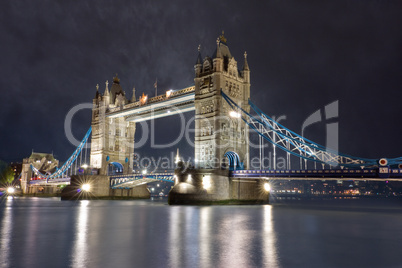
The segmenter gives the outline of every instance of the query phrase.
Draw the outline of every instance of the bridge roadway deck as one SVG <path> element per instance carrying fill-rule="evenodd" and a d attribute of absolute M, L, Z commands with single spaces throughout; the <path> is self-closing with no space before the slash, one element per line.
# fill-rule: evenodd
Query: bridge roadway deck
<path fill-rule="evenodd" d="M 65 177 L 63 178 L 50 179 L 49 178 L 48 183 L 46 179 L 43 179 L 31 180 L 29 184 L 32 185 L 62 185 L 64 184 L 69 185 L 70 183 L 71 178 L 69 177 Z"/>
<path fill-rule="evenodd" d="M 379 173 L 377 169 L 363 169 L 359 170 L 345 169 L 334 169 L 330 170 L 326 169 L 324 170 L 236 170 L 231 172 L 231 177 L 240 179 L 257 178 L 272 180 L 339 180 L 348 181 L 352 180 L 359 181 L 402 181 L 402 169 L 390 169 L 389 173 L 383 174 Z M 110 187 L 113 189 L 126 188 L 130 188 L 151 182 L 160 181 L 174 182 L 174 172 L 168 173 L 135 174 L 123 175 L 116 175 L 110 176 Z M 69 176 L 64 178 L 52 179 L 46 182 L 46 179 L 34 180 L 30 181 L 30 185 L 53 185 L 70 184 L 70 180 Z"/>
<path fill-rule="evenodd" d="M 174 173 L 153 173 L 149 174 L 139 174 L 119 175 L 115 175 L 110 177 L 110 186 L 112 189 L 129 188 L 144 184 L 151 182 L 160 181 L 165 181 L 174 183 Z"/>

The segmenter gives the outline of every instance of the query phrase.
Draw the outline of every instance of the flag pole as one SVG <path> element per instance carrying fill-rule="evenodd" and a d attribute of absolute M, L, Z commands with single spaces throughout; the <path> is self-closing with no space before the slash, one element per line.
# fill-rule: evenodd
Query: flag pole
<path fill-rule="evenodd" d="M 156 80 L 154 84 L 155 90 L 155 96 L 157 96 L 157 77 Z"/>

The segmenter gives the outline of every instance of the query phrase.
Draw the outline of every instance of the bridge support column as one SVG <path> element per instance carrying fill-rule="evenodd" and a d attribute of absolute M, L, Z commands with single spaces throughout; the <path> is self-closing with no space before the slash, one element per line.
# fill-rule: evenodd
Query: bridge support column
<path fill-rule="evenodd" d="M 175 170 L 175 185 L 169 193 L 169 199 L 168 201 L 170 205 L 185 204 L 253 204 L 269 203 L 269 193 L 264 188 L 263 181 L 258 179 L 249 179 L 245 180 L 236 178 L 231 178 L 228 170 L 210 169 L 185 169 L 181 167 Z"/>
<path fill-rule="evenodd" d="M 30 180 L 32 177 L 32 170 L 30 167 L 30 163 L 24 163 L 28 161 L 25 161 L 25 159 L 22 167 L 21 184 L 21 189 L 23 194 L 25 194 L 29 193 L 29 188 Z"/>

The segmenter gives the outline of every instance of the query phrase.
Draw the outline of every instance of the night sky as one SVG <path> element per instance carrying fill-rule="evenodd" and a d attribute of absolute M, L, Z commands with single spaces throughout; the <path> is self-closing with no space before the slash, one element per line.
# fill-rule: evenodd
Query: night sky
<path fill-rule="evenodd" d="M 287 115 L 282 124 L 299 133 L 303 122 L 310 114 L 334 101 L 339 101 L 339 146 L 340 152 L 368 158 L 393 157 L 402 156 L 402 92 L 402 1 L 373 0 L 351 1 L 109 1 L 66 1 L 46 0 L 36 1 L 2 0 L 0 4 L 0 31 L 2 38 L 0 44 L 1 136 L 0 159 L 7 161 L 21 161 L 33 151 L 53 153 L 63 163 L 76 148 L 67 141 L 64 131 L 64 119 L 69 110 L 79 103 L 91 103 L 96 91 L 96 84 L 100 84 L 100 92 L 104 92 L 106 80 L 112 81 L 117 72 L 122 86 L 130 99 L 134 85 L 139 96 L 142 92 L 154 96 L 153 85 L 157 77 L 159 93 L 171 88 L 179 89 L 193 84 L 197 47 L 201 43 L 203 57 L 211 56 L 216 46 L 215 40 L 224 29 L 228 45 L 240 68 L 243 64 L 243 52 L 247 51 L 251 75 L 251 99 L 268 115 Z M 81 139 L 90 125 L 91 111 L 87 109 L 78 113 L 73 120 L 73 132 L 77 139 Z M 157 120 L 157 141 L 175 140 L 174 118 Z M 325 142 L 326 121 L 310 126 L 305 133 L 307 137 L 321 143 Z M 160 152 L 153 151 L 146 146 L 138 150 L 143 156 L 176 151 L 176 147 Z M 193 150 L 187 143 L 181 142 L 179 147 L 185 155 L 192 156 Z"/>

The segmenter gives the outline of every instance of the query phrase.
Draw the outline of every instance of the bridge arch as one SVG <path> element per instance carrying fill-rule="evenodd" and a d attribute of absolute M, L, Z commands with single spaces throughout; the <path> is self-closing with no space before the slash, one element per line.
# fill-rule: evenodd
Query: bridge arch
<path fill-rule="evenodd" d="M 238 154 L 237 153 L 232 151 L 229 151 L 224 154 L 224 155 L 228 160 L 228 164 L 229 170 L 232 170 L 243 169 L 243 166 L 241 162 L 240 163 L 240 158 Z"/>
<path fill-rule="evenodd" d="M 111 175 L 117 174 L 121 174 L 123 173 L 123 169 L 124 169 L 122 164 L 118 162 L 110 162 L 109 165 L 108 170 L 108 174 Z"/>

